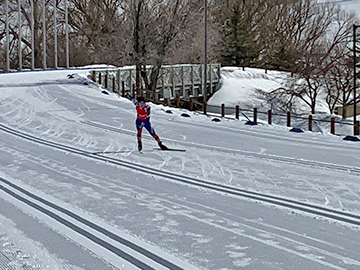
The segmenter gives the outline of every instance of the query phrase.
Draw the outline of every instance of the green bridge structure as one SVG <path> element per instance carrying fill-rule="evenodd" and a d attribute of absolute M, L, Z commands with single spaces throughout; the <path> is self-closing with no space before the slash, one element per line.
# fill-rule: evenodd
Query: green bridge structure
<path fill-rule="evenodd" d="M 173 103 L 181 101 L 187 103 L 190 99 L 202 103 L 206 92 L 206 100 L 214 94 L 219 88 L 221 64 L 207 64 L 207 77 L 206 90 L 205 92 L 204 71 L 204 65 L 200 64 L 180 64 L 178 65 L 165 65 L 161 67 L 158 81 L 156 89 L 156 93 L 146 90 L 143 84 L 139 90 L 135 90 L 136 76 L 136 71 L 135 66 L 114 68 L 98 69 L 92 70 L 92 80 L 98 83 L 107 89 L 124 96 L 128 91 L 134 95 L 142 95 L 152 100 L 157 103 L 162 103 L 166 102 Z M 151 70 L 151 66 L 147 69 Z"/>

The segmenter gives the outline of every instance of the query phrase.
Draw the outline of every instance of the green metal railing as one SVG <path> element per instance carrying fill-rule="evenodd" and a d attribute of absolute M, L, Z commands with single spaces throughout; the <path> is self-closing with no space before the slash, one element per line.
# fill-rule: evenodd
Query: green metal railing
<path fill-rule="evenodd" d="M 142 94 L 149 97 L 155 97 L 155 101 L 162 101 L 165 99 L 172 100 L 176 98 L 187 99 L 194 97 L 203 97 L 205 92 L 204 81 L 204 65 L 198 64 L 185 64 L 181 65 L 166 65 L 161 68 L 155 95 L 147 90 L 142 83 L 141 90 Z M 135 90 L 136 75 L 136 70 L 134 66 L 130 67 L 126 67 L 102 69 L 97 69 L 92 71 L 92 80 L 100 84 L 106 88 L 122 95 L 127 92 L 135 93 L 136 89 Z M 207 96 L 210 96 L 218 90 L 218 85 L 220 78 L 220 74 L 221 64 L 207 64 Z"/>

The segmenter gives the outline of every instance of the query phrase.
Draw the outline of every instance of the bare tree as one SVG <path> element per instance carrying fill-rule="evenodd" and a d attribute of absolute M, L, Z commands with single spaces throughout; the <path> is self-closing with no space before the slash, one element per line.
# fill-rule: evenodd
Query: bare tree
<path fill-rule="evenodd" d="M 283 113 L 290 112 L 296 113 L 297 108 L 295 106 L 296 103 L 292 103 L 296 97 L 288 90 L 290 89 L 280 87 L 279 89 L 276 89 L 269 92 L 258 90 L 258 92 L 271 104 L 273 112 L 279 112 Z"/>
<path fill-rule="evenodd" d="M 19 52 L 19 47 L 21 42 L 21 48 L 23 64 L 25 68 L 29 68 L 31 64 L 32 53 L 34 54 L 35 69 L 43 66 L 43 56 L 46 46 L 48 66 L 54 66 L 54 41 L 55 37 L 54 28 L 54 6 L 56 7 L 57 15 L 57 25 L 56 29 L 58 40 L 58 47 L 62 53 L 59 57 L 65 59 L 65 29 L 65 23 L 64 0 L 58 0 L 54 1 L 50 0 L 33 0 L 33 10 L 31 10 L 31 0 L 21 0 L 21 41 L 20 43 L 19 36 L 18 2 L 17 0 L 9 0 L 9 11 L 8 9 L 9 20 L 10 60 L 11 68 L 18 68 Z M 5 5 L 1 4 L 0 13 L 0 21 L 4 28 L 0 28 L 0 36 L 1 37 L 0 42 L 4 43 L 5 32 Z M 34 30 L 32 34 L 31 32 L 32 11 L 33 15 Z M 43 41 L 43 37 L 44 31 L 46 36 L 45 45 Z M 34 34 L 34 44 L 32 44 L 31 35 Z M 43 8 L 45 5 L 45 14 L 43 14 Z M 45 19 L 45 30 L 44 27 L 44 17 Z M 32 52 L 32 47 L 34 51 Z M 74 6 L 69 7 L 73 8 Z"/>
<path fill-rule="evenodd" d="M 348 41 L 352 23 L 352 16 L 343 16 L 343 12 L 337 6 L 332 4 L 316 5 L 310 0 L 306 1 L 302 1 L 301 5 L 297 4 L 294 9 L 296 12 L 294 17 L 298 23 L 293 39 L 294 45 L 299 53 L 299 58 L 296 60 L 293 71 L 297 74 L 289 78 L 288 82 L 288 86 L 292 94 L 300 99 L 311 108 L 311 113 L 315 113 L 316 103 L 319 96 L 325 90 L 325 79 L 329 74 L 329 70 L 337 60 L 344 57 L 343 50 L 337 49 L 341 47 L 345 48 Z"/>
<path fill-rule="evenodd" d="M 9 22 L 10 58 L 10 66 L 14 68 L 18 67 L 18 55 L 20 42 L 19 37 L 18 5 L 18 1 L 14 0 L 9 0 L 9 11 L 8 9 Z M 21 20 L 22 24 L 21 27 L 22 31 L 21 40 L 22 47 L 21 48 L 25 67 L 30 67 L 31 59 L 31 27 L 30 29 L 31 21 L 31 9 L 30 0 L 21 1 Z M 41 42 L 42 38 L 42 32 L 43 32 L 41 23 L 42 11 L 41 7 L 42 1 L 38 0 L 34 0 L 33 3 L 34 8 L 33 12 L 34 18 L 34 43 L 35 67 L 41 67 L 42 46 Z M 2 10 L 1 8 L 0 20 L 4 28 L 1 28 L 0 36 L 6 37 L 5 36 L 5 4 L 1 4 Z"/>
<path fill-rule="evenodd" d="M 152 93 L 152 98 L 155 99 L 155 91 L 160 72 L 161 67 L 169 51 L 171 45 L 177 36 L 186 26 L 189 9 L 186 0 L 173 0 L 175 1 L 159 0 L 148 1 L 140 0 L 132 0 L 131 10 L 133 26 L 133 46 L 134 50 L 132 54 L 135 64 L 140 73 L 146 89 Z M 152 65 L 149 72 L 146 65 Z"/>
<path fill-rule="evenodd" d="M 341 105 L 344 107 L 350 105 L 353 100 L 352 94 L 353 90 L 353 61 L 351 55 L 347 54 L 341 59 L 333 63 L 328 72 L 325 78 L 326 100 L 329 110 L 332 114 L 334 112 L 336 105 Z M 345 118 L 345 110 L 343 110 L 342 118 Z"/>
<path fill-rule="evenodd" d="M 71 35 L 73 42 L 72 46 L 84 59 L 78 59 L 78 63 L 84 64 L 93 63 L 126 64 L 127 55 L 127 51 L 129 47 L 128 40 L 129 32 L 126 24 L 124 10 L 125 1 L 117 0 L 105 0 L 101 1 L 93 0 L 70 0 L 69 13 L 69 23 L 73 32 Z"/>

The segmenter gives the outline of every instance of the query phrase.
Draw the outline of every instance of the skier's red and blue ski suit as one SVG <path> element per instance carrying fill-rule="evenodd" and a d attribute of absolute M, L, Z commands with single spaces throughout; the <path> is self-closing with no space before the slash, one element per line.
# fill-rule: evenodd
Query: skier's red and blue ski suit
<path fill-rule="evenodd" d="M 155 132 L 155 130 L 151 127 L 150 120 L 150 106 L 145 103 L 145 101 L 144 97 L 140 96 L 137 100 L 128 93 L 126 95 L 127 99 L 128 98 L 134 103 L 136 107 L 137 115 L 136 122 L 135 122 L 137 130 L 138 148 L 138 149 L 141 153 L 142 149 L 142 144 L 141 140 L 142 130 L 145 127 L 152 136 L 157 142 L 159 146 L 162 150 L 168 150 L 168 148 L 164 145 L 162 143 L 159 137 Z"/>
<path fill-rule="evenodd" d="M 141 102 L 137 102 L 135 103 L 137 114 L 136 124 L 137 132 L 137 137 L 141 138 L 142 130 L 145 127 L 155 140 L 157 140 L 158 136 L 155 132 L 155 130 L 151 127 L 150 120 L 150 109 L 151 107 L 147 104 Z M 142 103 L 141 105 L 139 104 Z"/>

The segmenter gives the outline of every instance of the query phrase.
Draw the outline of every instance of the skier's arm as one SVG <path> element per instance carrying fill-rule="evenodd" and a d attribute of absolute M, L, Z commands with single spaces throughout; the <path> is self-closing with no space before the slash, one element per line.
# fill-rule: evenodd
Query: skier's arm
<path fill-rule="evenodd" d="M 146 112 L 147 116 L 148 119 L 150 116 L 150 111 L 151 107 L 148 105 L 147 104 L 145 108 L 144 108 Z"/>
<path fill-rule="evenodd" d="M 137 101 L 130 93 L 126 93 L 126 97 L 136 105 Z"/>

